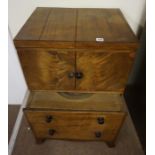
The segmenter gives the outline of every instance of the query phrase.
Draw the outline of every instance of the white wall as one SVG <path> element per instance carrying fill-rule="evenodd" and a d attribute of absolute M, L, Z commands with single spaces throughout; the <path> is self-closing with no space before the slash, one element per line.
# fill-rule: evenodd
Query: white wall
<path fill-rule="evenodd" d="M 27 19 L 31 14 L 35 8 L 35 3 L 34 5 L 35 0 L 9 0 L 8 3 L 8 21 L 11 34 L 13 38 L 14 38 L 17 33 L 22 26 L 25 22 Z"/>
<path fill-rule="evenodd" d="M 129 24 L 135 33 L 137 33 L 139 26 L 143 26 L 145 21 L 145 0 L 34 0 L 36 1 L 28 0 L 9 0 L 9 25 L 11 32 L 12 36 L 14 37 L 17 33 L 21 27 L 33 11 L 36 7 L 40 6 L 49 7 L 83 7 L 88 8 L 86 7 L 97 8 L 120 8 L 125 16 Z"/>
<path fill-rule="evenodd" d="M 120 8 L 129 24 L 135 33 L 137 34 L 137 32 L 139 28 L 140 27 L 144 27 L 145 22 L 146 18 L 146 4 L 145 0 L 121 0 L 121 6 Z"/>
<path fill-rule="evenodd" d="M 19 62 L 16 51 L 14 47 L 10 33 L 9 32 L 8 41 L 8 63 L 9 61 L 8 68 L 8 103 L 11 104 L 20 104 L 22 103 L 24 98 L 27 91 L 27 87 L 23 75 Z"/>

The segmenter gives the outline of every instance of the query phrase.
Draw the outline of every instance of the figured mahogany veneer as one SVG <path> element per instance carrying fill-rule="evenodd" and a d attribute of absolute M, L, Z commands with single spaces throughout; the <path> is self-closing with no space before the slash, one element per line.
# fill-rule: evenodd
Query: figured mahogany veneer
<path fill-rule="evenodd" d="M 27 106 L 23 109 L 25 114 L 36 138 L 37 142 L 42 142 L 45 138 L 56 139 L 87 140 L 104 140 L 109 146 L 113 146 L 126 114 L 122 108 L 124 101 L 122 96 L 133 64 L 138 45 L 138 41 L 125 19 L 123 15 L 119 9 L 101 9 L 45 8 L 37 8 L 35 10 L 14 39 L 14 41 L 29 90 L 31 91 Z M 69 92 L 70 96 L 65 95 Z M 76 93 L 80 94 L 77 98 Z"/>
<path fill-rule="evenodd" d="M 128 80 L 128 76 L 132 66 L 134 58 L 134 52 L 126 51 L 114 51 L 94 50 L 80 50 L 76 52 L 76 71 L 80 71 L 84 74 L 82 79 L 78 80 L 76 80 L 76 90 L 80 90 L 91 91 L 95 90 L 98 91 L 106 91 L 123 92 L 127 81 Z"/>
<path fill-rule="evenodd" d="M 45 49 L 39 48 L 18 48 L 18 53 L 23 69 L 29 89 L 36 90 L 52 90 L 50 89 L 57 90 L 74 90 L 75 88 L 75 79 L 73 78 L 69 78 L 68 75 L 69 73 L 74 71 L 75 67 L 75 56 L 74 51 L 69 50 L 65 49 L 58 50 L 49 48 Z"/>
<path fill-rule="evenodd" d="M 93 50 L 76 50 L 76 51 L 68 49 L 53 49 L 49 48 L 45 49 L 39 48 L 18 48 L 18 53 L 24 72 L 29 89 L 34 90 L 46 90 L 73 91 L 118 91 L 123 92 L 127 81 L 128 80 L 128 76 L 132 66 L 134 58 L 134 52 L 126 51 L 115 51 Z M 74 76 L 69 78 L 69 73 L 74 73 L 76 72 L 83 72 L 83 76 L 80 80 Z"/>

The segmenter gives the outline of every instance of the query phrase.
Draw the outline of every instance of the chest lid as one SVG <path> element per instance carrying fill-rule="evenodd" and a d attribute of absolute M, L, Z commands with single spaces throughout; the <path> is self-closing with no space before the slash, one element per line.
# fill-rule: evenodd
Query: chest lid
<path fill-rule="evenodd" d="M 118 47 L 123 44 L 127 47 L 131 47 L 135 48 L 137 45 L 137 39 L 129 26 L 123 16 L 119 9 L 83 9 L 61 8 L 40 8 L 40 7 L 35 10 L 17 35 L 14 40 L 16 47 L 43 47 L 66 48 L 72 48 L 97 47 L 110 46 L 113 44 L 117 45 Z"/>

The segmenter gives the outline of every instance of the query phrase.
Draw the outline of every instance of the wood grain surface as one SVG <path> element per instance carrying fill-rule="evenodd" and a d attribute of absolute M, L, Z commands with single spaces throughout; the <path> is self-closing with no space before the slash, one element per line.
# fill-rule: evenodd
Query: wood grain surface
<path fill-rule="evenodd" d="M 125 113 L 121 112 L 117 113 L 117 112 L 82 112 L 54 111 L 41 111 L 25 110 L 25 113 L 29 122 L 30 123 L 37 138 L 52 138 L 57 139 L 88 140 L 103 140 L 109 142 L 110 142 L 114 141 L 124 120 L 125 116 Z M 46 122 L 46 116 L 50 115 L 53 117 L 52 121 L 49 123 Z M 99 124 L 98 122 L 98 118 L 100 117 L 104 118 L 104 124 Z M 55 132 L 53 136 L 49 135 L 49 129 L 51 129 L 55 130 Z M 99 132 L 101 133 L 101 137 L 96 137 L 94 133 Z"/>
<path fill-rule="evenodd" d="M 59 90 L 64 91 L 62 90 L 73 91 L 85 91 L 89 92 L 94 91 L 116 91 L 123 92 L 127 82 L 128 78 L 133 62 L 135 56 L 135 52 L 125 51 L 115 51 L 93 50 L 76 50 L 76 54 L 74 50 L 58 49 L 51 49 L 45 48 L 47 49 L 37 48 L 19 48 L 18 53 L 26 80 L 30 90 Z M 84 77 L 81 79 L 69 78 L 68 75 L 71 72 L 80 72 L 84 73 Z"/>
<path fill-rule="evenodd" d="M 56 92 L 48 91 L 32 91 L 28 101 L 27 108 L 31 108 L 51 110 L 80 110 L 85 111 L 83 110 L 90 111 L 121 111 L 122 109 L 124 100 L 122 95 L 114 93 L 79 93 L 81 96 L 79 94 L 78 98 L 74 99 L 76 98 L 74 96 L 66 97 Z M 86 94 L 86 96 L 82 96 L 85 95 Z"/>
<path fill-rule="evenodd" d="M 90 90 L 102 91 L 100 90 L 109 91 L 123 92 L 127 82 L 128 78 L 133 62 L 135 54 L 134 52 L 126 51 L 114 51 L 94 50 L 79 50 L 77 51 L 76 52 L 76 70 L 83 73 L 83 78 L 79 79 L 76 80 L 76 89 L 79 90 L 87 90 L 92 91 Z"/>
<path fill-rule="evenodd" d="M 40 90 L 59 89 L 63 90 L 70 89 L 74 89 L 75 87 L 75 81 L 74 77 L 72 78 L 68 78 L 69 73 L 74 71 L 75 69 L 75 56 L 74 51 L 66 50 L 47 49 L 27 48 L 18 48 L 18 53 L 26 80 L 29 88 L 31 90 Z"/>
<path fill-rule="evenodd" d="M 131 42 L 136 41 L 136 39 L 134 35 L 127 25 L 126 21 L 122 15 L 119 9 L 78 9 L 78 13 L 77 32 L 77 41 L 92 41 L 96 42 L 96 38 L 104 38 L 104 42 Z"/>
<path fill-rule="evenodd" d="M 36 9 L 20 31 L 15 38 L 14 41 L 16 47 L 40 47 L 65 48 L 85 48 L 89 47 L 94 48 L 100 48 L 104 47 L 108 48 L 112 47 L 113 43 L 118 43 L 115 45 L 118 49 L 121 44 L 124 48 L 129 49 L 133 48 L 136 49 L 138 44 L 138 40 L 127 23 L 123 15 L 119 9 L 86 9 L 80 8 L 82 9 L 70 8 L 42 8 L 44 7 Z M 104 42 L 96 42 L 96 38 L 104 38 Z"/>
<path fill-rule="evenodd" d="M 76 10 L 74 9 L 60 8 L 62 9 L 52 8 L 45 27 L 44 29 L 41 37 L 40 40 L 46 40 L 63 41 L 70 41 L 74 42 L 75 40 L 76 22 Z"/>

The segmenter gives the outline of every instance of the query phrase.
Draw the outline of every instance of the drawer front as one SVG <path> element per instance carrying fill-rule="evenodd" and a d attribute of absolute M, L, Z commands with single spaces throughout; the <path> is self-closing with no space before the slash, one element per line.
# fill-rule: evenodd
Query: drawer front
<path fill-rule="evenodd" d="M 74 89 L 75 87 L 75 81 L 74 77 L 69 77 L 70 73 L 74 72 L 75 68 L 75 55 L 74 51 L 70 50 L 59 50 L 47 48 L 48 49 L 36 48 L 19 48 L 17 49 L 20 60 L 27 83 L 30 90 L 52 90 L 50 89 L 59 90 L 63 90 Z"/>
<path fill-rule="evenodd" d="M 79 72 L 83 73 L 83 77 L 76 80 L 76 89 L 78 90 L 93 91 L 91 90 L 98 91 L 120 91 L 120 92 L 124 91 L 125 86 L 127 82 L 129 74 L 130 71 L 133 63 L 134 57 L 134 52 L 126 51 L 111 51 L 95 50 L 91 51 L 85 50 L 78 50 L 80 51 L 76 51 L 76 66 L 77 72 Z"/>
<path fill-rule="evenodd" d="M 31 125 L 36 137 L 43 138 L 65 139 L 86 140 L 102 140 L 109 141 L 114 139 L 117 135 L 125 117 L 125 113 L 121 112 L 82 112 L 60 111 L 35 111 L 25 110 L 25 113 L 27 117 L 29 122 Z"/>

